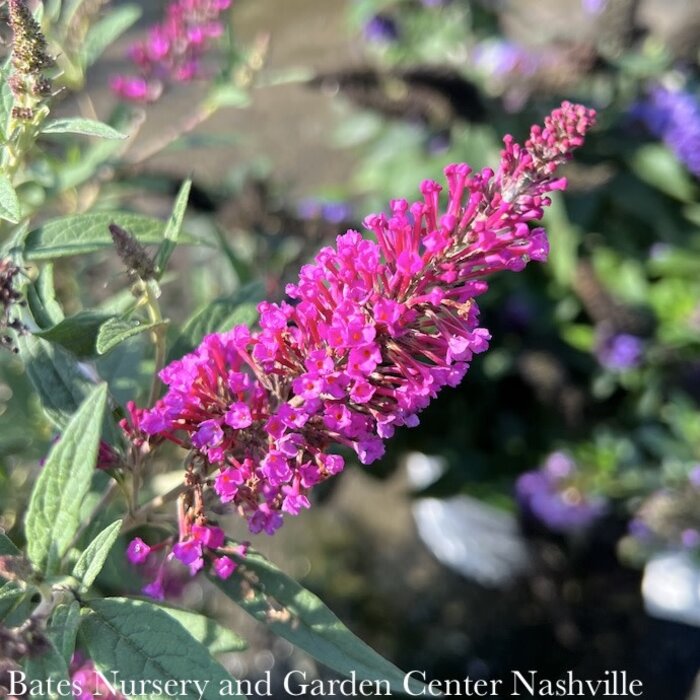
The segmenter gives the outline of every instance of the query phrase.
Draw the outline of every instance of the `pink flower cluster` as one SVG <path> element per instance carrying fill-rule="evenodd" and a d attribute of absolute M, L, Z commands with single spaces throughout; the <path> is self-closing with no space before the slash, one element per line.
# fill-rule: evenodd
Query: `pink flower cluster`
<path fill-rule="evenodd" d="M 212 40 L 219 38 L 225 31 L 219 15 L 231 6 L 231 0 L 174 0 L 168 7 L 163 21 L 151 27 L 145 41 L 135 43 L 130 47 L 128 56 L 138 69 L 138 75 L 117 75 L 110 80 L 110 87 L 122 99 L 139 102 L 155 101 L 161 94 L 164 81 L 187 82 L 199 76 L 201 72 L 201 61 Z"/>
<path fill-rule="evenodd" d="M 282 525 L 283 513 L 294 515 L 309 507 L 308 490 L 344 468 L 344 459 L 330 450 L 342 445 L 353 450 L 364 465 L 381 458 L 385 441 L 399 426 L 417 426 L 419 413 L 444 386 L 457 386 L 464 376 L 474 355 L 488 349 L 489 331 L 479 326 L 475 297 L 487 291 L 486 275 L 502 270 L 521 271 L 530 260 L 545 261 L 549 249 L 544 229 L 528 225 L 542 216 L 549 192 L 565 188 L 565 179 L 555 177 L 556 168 L 568 160 L 594 122 L 593 111 L 565 102 L 546 119 L 544 127 L 534 126 L 524 146 L 506 136 L 499 169 L 473 172 L 465 163 L 446 167 L 447 192 L 434 180 L 421 183 L 422 201 L 392 200 L 390 213 L 368 216 L 364 224 L 377 241 L 350 230 L 337 238 L 336 248 L 324 247 L 312 263 L 302 267 L 298 283 L 287 286 L 290 302 L 260 304 L 260 329 L 253 332 L 244 326 L 206 337 L 195 351 L 165 368 L 160 375 L 169 392 L 141 417 L 141 429 L 197 451 L 208 467 L 209 481 L 223 503 L 232 503 L 248 521 L 251 532 L 272 534 Z M 205 541 L 195 537 L 175 547 L 182 562 L 198 564 Z"/>

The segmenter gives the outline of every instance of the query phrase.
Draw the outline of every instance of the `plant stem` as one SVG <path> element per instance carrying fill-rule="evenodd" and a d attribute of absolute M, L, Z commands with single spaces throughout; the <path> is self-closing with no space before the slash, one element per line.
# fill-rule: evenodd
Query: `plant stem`
<path fill-rule="evenodd" d="M 127 516 L 124 520 L 121 530 L 124 533 L 146 523 L 151 513 L 157 510 L 163 506 L 176 500 L 188 487 L 184 483 L 176 486 L 166 493 L 155 497 L 146 503 L 133 513 Z"/>
<path fill-rule="evenodd" d="M 147 406 L 152 406 L 158 397 L 160 386 L 159 374 L 165 363 L 166 355 L 166 340 L 165 336 L 166 328 L 164 324 L 158 300 L 158 290 L 156 284 L 151 281 L 145 282 L 146 306 L 150 321 L 160 324 L 151 331 L 151 335 L 155 348 L 154 372 Z"/>

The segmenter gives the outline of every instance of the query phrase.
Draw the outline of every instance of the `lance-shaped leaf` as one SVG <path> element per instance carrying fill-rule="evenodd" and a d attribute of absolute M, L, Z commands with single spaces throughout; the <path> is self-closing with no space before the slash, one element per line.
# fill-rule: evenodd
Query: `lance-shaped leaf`
<path fill-rule="evenodd" d="M 188 682 L 184 688 L 178 688 L 177 697 L 207 700 L 219 700 L 221 688 L 230 682 L 235 691 L 236 683 L 220 664 L 213 659 L 208 650 L 186 631 L 180 623 L 154 605 L 144 601 L 122 598 L 110 598 L 90 601 L 84 610 L 80 633 L 89 656 L 110 681 L 112 670 L 118 670 L 121 678 L 133 681 L 150 681 L 153 685 L 144 688 L 145 694 L 139 696 L 152 700 L 168 697 L 154 688 L 155 682 L 160 684 Z M 233 692 L 229 697 L 245 698 Z M 200 685 L 199 689 L 193 684 L 196 680 Z"/>
<path fill-rule="evenodd" d="M 166 321 L 152 322 L 143 322 L 136 320 L 128 320 L 120 318 L 112 318 L 102 325 L 99 330 L 96 341 L 95 348 L 98 355 L 102 355 L 106 354 L 116 347 L 130 338 L 146 331 L 151 330 L 167 323 Z"/>
<path fill-rule="evenodd" d="M 122 520 L 117 520 L 100 532 L 80 556 L 73 570 L 73 576 L 81 582 L 81 591 L 87 591 L 96 579 L 103 567 L 111 549 L 119 536 Z"/>
<path fill-rule="evenodd" d="M 165 270 L 168 262 L 177 244 L 180 234 L 188 202 L 191 189 L 192 181 L 188 179 L 182 184 L 174 205 L 173 210 L 166 227 L 164 234 L 164 239 L 157 252 L 154 260 L 154 264 L 158 272 L 158 278 L 160 278 Z"/>
<path fill-rule="evenodd" d="M 86 214 L 79 214 L 50 220 L 28 234 L 25 240 L 25 256 L 27 260 L 38 260 L 83 254 L 113 247 L 113 241 L 108 229 L 109 225 L 113 223 L 130 232 L 141 244 L 161 244 L 166 224 L 160 220 L 141 215 L 121 212 L 97 212 Z M 198 241 L 189 236 L 181 235 L 180 242 L 191 243 Z"/>
<path fill-rule="evenodd" d="M 59 428 L 64 428 L 71 416 L 77 409 L 82 401 L 89 392 L 92 385 L 81 369 L 76 359 L 63 349 L 40 338 L 30 335 L 19 336 L 18 343 L 21 358 L 25 365 L 27 373 L 38 394 L 45 412 L 51 421 Z"/>
<path fill-rule="evenodd" d="M 55 610 L 51 618 L 50 623 L 47 629 L 47 634 L 53 643 L 55 648 L 64 659 L 69 666 L 73 654 L 75 650 L 77 634 L 80 623 L 80 607 L 76 600 L 68 604 L 60 604 Z"/>
<path fill-rule="evenodd" d="M 34 320 L 41 330 L 46 330 L 59 324 L 64 318 L 63 312 L 57 300 L 54 283 L 54 272 L 52 262 L 43 266 L 35 283 L 27 285 L 26 296 L 29 310 Z"/>
<path fill-rule="evenodd" d="M 64 118 L 47 121 L 43 126 L 41 130 L 41 134 L 71 134 L 98 137 L 106 139 L 125 139 L 126 135 L 123 134 L 107 124 L 94 120 L 82 118 Z"/>
<path fill-rule="evenodd" d="M 274 633 L 286 639 L 330 668 L 348 677 L 354 672 L 357 678 L 375 681 L 387 681 L 395 693 L 404 693 L 405 674 L 353 634 L 325 605 L 319 598 L 281 571 L 265 558 L 256 552 L 250 550 L 244 558 L 235 556 L 241 565 L 226 582 L 212 576 L 212 579 L 223 592 L 253 617 L 269 626 Z M 411 691 L 418 695 L 427 691 L 421 682 L 410 680 Z"/>
<path fill-rule="evenodd" d="M 82 48 L 81 57 L 85 67 L 92 65 L 101 56 L 103 52 L 138 20 L 141 15 L 140 6 L 131 4 L 115 8 L 90 28 Z"/>
<path fill-rule="evenodd" d="M 93 391 L 67 425 L 59 441 L 51 450 L 34 488 L 26 517 L 27 553 L 34 566 L 48 573 L 56 573 L 61 559 L 67 551 L 80 525 L 80 506 L 90 488 L 92 474 L 95 468 L 107 395 L 106 385 L 102 384 Z"/>

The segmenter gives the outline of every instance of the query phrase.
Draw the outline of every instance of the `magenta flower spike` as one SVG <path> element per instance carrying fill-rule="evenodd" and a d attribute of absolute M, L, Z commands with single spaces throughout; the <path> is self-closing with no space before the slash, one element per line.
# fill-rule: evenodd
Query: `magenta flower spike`
<path fill-rule="evenodd" d="M 566 181 L 555 173 L 579 146 L 594 123 L 594 111 L 566 101 L 546 118 L 544 127 L 534 125 L 524 146 L 506 136 L 499 169 L 474 172 L 465 163 L 446 167 L 447 189 L 432 180 L 421 183 L 422 201 L 392 200 L 389 213 L 368 216 L 363 223 L 375 240 L 351 230 L 337 238 L 336 246 L 323 248 L 287 290 L 288 302 L 260 303 L 259 331 L 242 326 L 206 337 L 195 351 L 168 366 L 160 374 L 169 391 L 140 418 L 140 430 L 196 450 L 202 483 L 210 483 L 222 502 L 232 504 L 248 522 L 251 531 L 272 534 L 283 522 L 283 513 L 294 515 L 311 506 L 307 494 L 314 485 L 343 470 L 344 458 L 331 452 L 339 446 L 352 449 L 363 464 L 371 464 L 384 454 L 384 442 L 400 426 L 416 427 L 419 414 L 443 387 L 459 385 L 474 355 L 488 349 L 490 333 L 480 325 L 476 297 L 488 290 L 485 278 L 497 271 L 521 271 L 530 260 L 545 261 L 549 247 L 544 229 L 531 226 L 543 215 L 551 191 L 564 189 Z M 182 526 L 175 556 L 189 566 L 198 561 L 206 538 Z M 193 513 L 190 522 L 206 523 L 203 512 Z"/>

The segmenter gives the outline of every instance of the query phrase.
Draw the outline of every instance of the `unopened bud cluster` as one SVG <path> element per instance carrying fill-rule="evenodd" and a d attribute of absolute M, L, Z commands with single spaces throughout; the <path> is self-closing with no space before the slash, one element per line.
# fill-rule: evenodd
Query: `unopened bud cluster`
<path fill-rule="evenodd" d="M 37 109 L 43 100 L 51 94 L 52 86 L 51 81 L 44 75 L 44 71 L 52 66 L 54 62 L 47 51 L 46 40 L 39 25 L 32 15 L 25 0 L 8 0 L 9 20 L 13 35 L 11 60 L 14 71 L 7 81 L 14 97 L 14 105 L 12 111 L 12 118 L 18 121 L 33 121 Z"/>
<path fill-rule="evenodd" d="M 9 259 L 0 259 L 0 334 L 0 346 L 17 352 L 13 337 L 6 332 L 10 330 L 20 334 L 25 332 L 26 328 L 17 315 L 17 307 L 23 307 L 26 303 L 23 299 L 22 295 L 16 288 L 16 279 L 22 270 Z"/>

